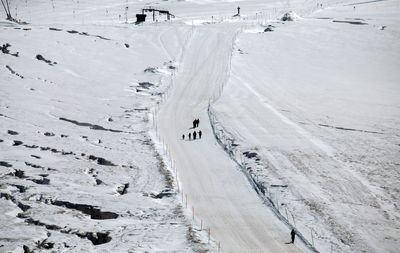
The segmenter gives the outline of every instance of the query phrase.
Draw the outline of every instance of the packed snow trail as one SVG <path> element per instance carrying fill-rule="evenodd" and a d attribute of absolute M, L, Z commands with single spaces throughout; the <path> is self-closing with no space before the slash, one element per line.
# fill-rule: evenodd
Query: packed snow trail
<path fill-rule="evenodd" d="M 196 218 L 203 221 L 203 228 L 211 228 L 211 234 L 213 239 L 221 243 L 223 252 L 300 252 L 296 245 L 284 243 L 290 241 L 290 232 L 262 202 L 245 177 L 216 142 L 207 115 L 207 106 L 210 98 L 215 95 L 228 76 L 231 53 L 234 36 L 239 27 L 236 23 L 200 26 L 196 29 L 183 57 L 183 63 L 167 100 L 158 114 L 157 122 L 160 135 L 168 146 L 178 172 L 178 176 L 184 193 L 188 198 L 188 209 L 194 208 Z M 182 140 L 182 134 L 187 135 L 195 130 L 204 132 L 201 140 Z M 191 130 L 192 122 L 196 118 L 200 118 L 200 127 Z"/>

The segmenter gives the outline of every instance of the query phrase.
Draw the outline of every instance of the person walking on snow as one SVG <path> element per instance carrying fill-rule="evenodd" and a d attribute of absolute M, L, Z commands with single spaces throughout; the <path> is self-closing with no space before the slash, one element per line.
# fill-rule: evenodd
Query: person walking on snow
<path fill-rule="evenodd" d="M 195 130 L 193 133 L 193 139 L 196 140 L 196 136 L 197 134 Z"/>
<path fill-rule="evenodd" d="M 185 139 L 185 135 L 183 134 L 182 136 L 182 140 L 184 140 Z"/>
<path fill-rule="evenodd" d="M 296 233 L 294 228 L 293 228 L 290 234 L 291 234 L 291 243 L 294 244 L 295 239 L 295 235 Z"/>
<path fill-rule="evenodd" d="M 198 128 L 199 126 L 200 120 L 198 119 L 196 120 L 197 126 Z"/>
<path fill-rule="evenodd" d="M 193 128 L 196 128 L 196 120 L 194 120 L 193 123 Z"/>
<path fill-rule="evenodd" d="M 199 139 L 201 139 L 202 133 L 201 129 L 198 134 L 199 134 Z"/>
<path fill-rule="evenodd" d="M 189 133 L 188 136 L 189 136 L 189 140 L 191 140 L 191 133 Z"/>

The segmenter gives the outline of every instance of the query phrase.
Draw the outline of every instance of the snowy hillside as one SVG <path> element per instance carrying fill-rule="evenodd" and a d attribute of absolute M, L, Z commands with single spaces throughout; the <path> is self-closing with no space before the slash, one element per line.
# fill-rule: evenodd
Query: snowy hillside
<path fill-rule="evenodd" d="M 341 252 L 395 252 L 399 247 L 400 230 L 399 209 L 400 128 L 400 106 L 399 68 L 400 64 L 399 15 L 398 0 L 375 3 L 336 7 L 318 11 L 311 16 L 296 22 L 271 22 L 272 28 L 270 32 L 252 33 L 254 29 L 240 35 L 236 44 L 230 79 L 214 109 L 219 122 L 238 146 L 232 146 L 236 159 L 243 161 L 246 170 L 266 191 L 285 217 L 293 215 L 297 226 L 323 253 L 332 249 Z M 259 28 L 262 32 L 267 25 Z"/>
<path fill-rule="evenodd" d="M 22 23 L 7 21 L 5 13 L 0 13 L 0 159 L 0 252 L 213 252 L 395 252 L 400 246 L 399 182 L 400 70 L 400 0 L 366 2 L 345 0 L 308 1 L 220 0 L 133 1 L 109 0 L 15 0 L 10 2 L 10 14 Z M 169 22 L 164 15 L 148 13 L 145 24 L 135 24 L 135 16 L 144 7 L 170 11 L 174 16 Z M 295 227 L 297 235 L 296 243 L 290 244 L 290 230 Z M 203 137 L 189 140 L 187 134 L 201 131 Z M 198 127 L 192 127 L 192 121 L 197 118 L 201 121 Z"/>

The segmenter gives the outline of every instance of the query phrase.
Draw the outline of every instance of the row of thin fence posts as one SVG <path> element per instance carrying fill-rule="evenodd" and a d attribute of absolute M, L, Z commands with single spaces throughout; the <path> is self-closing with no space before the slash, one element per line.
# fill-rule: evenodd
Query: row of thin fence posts
<path fill-rule="evenodd" d="M 222 86 L 219 87 L 217 95 L 210 98 L 208 104 L 208 114 L 211 125 L 215 136 L 217 140 L 225 150 L 230 156 L 238 165 L 246 175 L 253 185 L 258 194 L 260 194 L 259 186 L 256 181 L 252 178 L 246 170 L 244 163 L 245 159 L 239 150 L 234 149 L 232 145 L 233 143 L 233 138 L 224 138 L 228 132 L 221 126 L 217 130 L 217 120 L 215 115 L 212 111 L 211 107 L 211 103 L 214 103 L 220 97 L 225 86 L 226 82 L 223 82 Z M 275 214 L 288 225 L 292 228 L 296 228 L 296 222 L 293 213 L 289 211 L 293 224 L 291 224 L 290 219 L 286 205 L 284 207 L 285 213 L 285 217 L 281 212 L 279 205 L 279 199 L 278 190 L 274 194 L 270 192 L 269 187 L 266 188 L 268 194 L 267 198 L 271 205 Z M 310 230 L 311 244 L 297 229 L 297 234 L 304 243 L 310 249 L 314 252 L 318 252 L 314 239 L 314 235 L 316 232 L 312 227 Z M 242 27 L 240 31 L 236 32 L 232 40 L 232 44 L 231 47 L 233 53 L 236 39 L 239 33 L 244 31 Z M 335 244 L 331 241 L 331 253 L 333 253 L 334 248 Z M 258 24 L 263 24 L 257 16 L 257 13 L 255 17 Z M 223 143 L 223 140 L 232 142 L 228 146 L 227 143 Z M 274 9 L 275 18 L 277 15 L 277 11 L 278 10 Z M 229 72 L 231 68 L 231 59 L 229 65 Z M 217 131 L 223 133 L 220 135 L 218 135 Z M 268 14 L 261 13 L 264 17 Z M 319 8 L 318 7 L 311 10 L 314 11 Z M 239 157 L 240 161 L 237 161 L 237 156 Z M 265 195 L 264 191 L 262 195 Z"/>
<path fill-rule="evenodd" d="M 224 82 L 218 89 L 217 94 L 209 98 L 208 113 L 209 119 L 215 136 L 218 142 L 223 146 L 225 150 L 244 172 L 255 188 L 258 193 L 260 194 L 258 185 L 245 169 L 244 163 L 245 159 L 241 153 L 229 148 L 232 148 L 231 144 L 228 146 L 222 141 L 228 139 L 223 136 L 227 134 L 221 125 L 219 130 L 217 130 L 217 119 L 211 109 L 211 103 L 215 102 L 221 95 L 226 82 Z M 156 137 L 159 143 L 162 144 L 162 148 L 164 155 L 169 161 L 170 172 L 175 172 L 175 178 L 177 191 L 181 196 L 181 202 L 183 207 L 188 211 L 188 196 L 183 189 L 179 182 L 178 169 L 175 162 L 172 157 L 168 144 L 166 144 L 164 140 L 159 134 L 157 123 L 157 114 L 161 105 L 168 97 L 170 89 L 174 86 L 172 75 L 171 80 L 165 92 L 161 97 L 161 99 L 157 101 L 153 112 L 152 113 L 153 125 L 155 129 Z M 293 224 L 291 224 L 290 219 L 286 205 L 284 206 L 285 210 L 285 217 L 281 212 L 279 205 L 279 200 L 278 191 L 274 194 L 270 192 L 268 186 L 267 191 L 268 195 L 267 200 L 278 218 L 291 227 L 296 227 L 296 222 L 293 213 L 289 211 Z M 198 224 L 201 232 L 205 228 L 207 234 L 208 242 L 209 244 L 211 241 L 211 229 L 209 226 L 207 229 L 202 219 L 196 219 L 195 212 L 195 207 L 192 205 L 190 210 L 193 222 Z M 314 234 L 315 230 L 311 228 L 310 230 L 311 238 L 311 243 L 297 230 L 297 236 L 304 242 L 306 246 L 314 252 L 319 252 L 315 247 Z M 233 53 L 236 39 L 239 33 L 243 31 L 243 28 L 242 28 L 236 32 L 232 40 L 231 48 Z M 222 250 L 221 242 L 217 242 L 218 252 Z M 331 244 L 331 253 L 333 252 L 334 246 L 333 241 Z M 192 29 L 188 37 L 192 36 L 193 30 L 193 26 Z M 231 68 L 231 58 L 229 64 L 229 72 Z M 236 158 L 238 155 L 240 159 L 240 163 Z M 183 48 L 182 55 L 185 50 L 185 48 Z M 218 135 L 217 131 L 222 133 Z M 189 39 L 186 37 L 185 42 Z"/>
<path fill-rule="evenodd" d="M 188 204 L 189 200 L 188 193 L 185 192 L 182 186 L 179 181 L 179 178 L 177 165 L 171 153 L 170 149 L 168 145 L 165 141 L 160 135 L 157 123 L 157 115 L 161 105 L 168 99 L 169 93 L 171 89 L 174 85 L 173 78 L 173 74 L 165 91 L 159 100 L 157 100 L 155 104 L 154 109 L 151 113 L 152 113 L 153 126 L 155 130 L 156 139 L 161 146 L 163 154 L 168 166 L 171 173 L 174 173 L 175 182 L 177 193 L 181 196 L 177 198 L 180 199 L 183 208 L 189 212 L 191 211 L 192 222 L 197 225 L 200 231 L 206 231 L 208 245 L 209 244 L 214 242 L 211 239 L 211 227 L 209 226 L 207 227 L 202 219 L 196 218 L 195 206 L 193 204 L 189 210 L 190 205 Z M 185 43 L 189 40 L 193 33 L 193 28 L 189 33 L 188 37 L 184 39 Z M 221 252 L 222 248 L 221 244 L 219 241 L 217 244 L 218 252 Z M 185 48 L 182 49 L 182 55 L 186 49 Z"/>
<path fill-rule="evenodd" d="M 168 163 L 168 167 L 170 168 L 170 172 L 174 173 L 176 189 L 178 194 L 180 194 L 180 198 L 183 209 L 184 207 L 187 211 L 191 210 L 191 214 L 192 222 L 198 225 L 200 231 L 206 230 L 207 235 L 207 239 L 209 245 L 211 242 L 211 226 L 206 227 L 203 220 L 196 218 L 195 207 L 193 204 L 189 210 L 190 205 L 188 204 L 189 200 L 188 194 L 184 190 L 182 186 L 179 181 L 178 169 L 175 161 L 172 157 L 169 146 L 165 142 L 163 138 L 160 135 L 157 128 L 156 118 L 158 109 L 153 112 L 153 123 L 156 130 L 156 137 L 158 141 L 162 146 L 162 151 L 164 156 Z M 222 248 L 220 242 L 217 243 L 218 251 L 219 253 Z M 160 103 L 157 103 L 156 107 L 159 108 Z"/>
<path fill-rule="evenodd" d="M 209 105 L 208 110 L 208 114 L 209 118 L 213 131 L 213 133 L 218 142 L 231 158 L 238 166 L 245 175 L 250 183 L 253 187 L 259 196 L 261 196 L 267 205 L 269 205 L 278 218 L 291 228 L 296 228 L 296 222 L 295 217 L 292 212 L 288 211 L 286 205 L 284 207 L 284 213 L 281 212 L 278 190 L 274 193 L 269 191 L 269 187 L 265 187 L 259 183 L 257 179 L 252 177 L 246 168 L 245 163 L 245 158 L 243 154 L 238 150 L 234 148 L 234 141 L 233 137 L 229 137 L 230 135 L 228 131 L 224 129 L 224 127 L 219 124 L 215 115 L 211 108 L 211 105 Z M 297 230 L 296 234 L 304 243 L 304 244 L 314 252 L 319 252 L 315 247 L 313 232 L 313 229 L 311 229 L 311 239 L 312 243 L 308 242 L 306 238 Z M 292 222 L 289 222 L 291 218 Z"/>

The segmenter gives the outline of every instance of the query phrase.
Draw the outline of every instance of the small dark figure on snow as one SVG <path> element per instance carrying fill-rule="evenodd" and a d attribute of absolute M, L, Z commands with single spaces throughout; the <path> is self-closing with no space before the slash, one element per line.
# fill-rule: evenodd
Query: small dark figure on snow
<path fill-rule="evenodd" d="M 198 119 L 197 118 L 196 123 L 197 127 L 199 127 L 200 120 Z"/>
<path fill-rule="evenodd" d="M 291 236 L 291 243 L 294 244 L 296 232 L 295 233 L 295 229 L 292 229 L 291 234 L 290 232 Z"/>
<path fill-rule="evenodd" d="M 196 140 L 196 136 L 197 134 L 195 130 L 193 133 L 193 139 Z"/>
<path fill-rule="evenodd" d="M 202 133 L 201 129 L 198 134 L 199 134 L 199 139 L 201 139 Z"/>
<path fill-rule="evenodd" d="M 189 140 L 191 140 L 191 133 L 189 133 L 188 136 L 189 136 Z"/>
<path fill-rule="evenodd" d="M 194 120 L 193 123 L 193 128 L 196 128 L 196 120 Z"/>
<path fill-rule="evenodd" d="M 182 137 L 183 141 L 185 139 L 185 135 L 183 133 Z"/>

